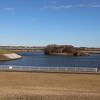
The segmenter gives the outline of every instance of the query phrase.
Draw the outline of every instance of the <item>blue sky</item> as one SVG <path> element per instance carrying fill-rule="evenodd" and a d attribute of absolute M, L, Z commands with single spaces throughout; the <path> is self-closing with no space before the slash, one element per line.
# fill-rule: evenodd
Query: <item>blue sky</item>
<path fill-rule="evenodd" d="M 70 44 L 75 46 L 79 46 L 100 47 L 100 0 L 0 0 L 0 45 L 15 45 L 38 46 L 42 46 L 50 44 Z"/>

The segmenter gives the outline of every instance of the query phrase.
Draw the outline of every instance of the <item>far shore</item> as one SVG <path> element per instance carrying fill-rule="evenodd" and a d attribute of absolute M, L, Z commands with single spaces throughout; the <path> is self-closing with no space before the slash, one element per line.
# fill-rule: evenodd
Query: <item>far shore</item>
<path fill-rule="evenodd" d="M 70 53 L 52 53 L 48 55 L 60 56 L 74 56 Z M 88 52 L 87 55 L 83 55 L 85 56 L 89 56 Z"/>

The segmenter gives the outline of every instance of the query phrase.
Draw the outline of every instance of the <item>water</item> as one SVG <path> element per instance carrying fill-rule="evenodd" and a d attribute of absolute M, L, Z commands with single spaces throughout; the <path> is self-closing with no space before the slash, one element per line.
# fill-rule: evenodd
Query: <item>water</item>
<path fill-rule="evenodd" d="M 93 68 L 91 67 L 96 67 L 100 69 L 100 54 L 96 54 L 89 56 L 81 56 L 77 57 L 71 56 L 56 56 L 46 55 L 42 52 L 32 52 L 28 53 L 24 52 L 22 53 L 18 53 L 24 57 L 21 59 L 9 61 L 0 61 L 0 65 L 13 65 L 28 66 L 32 66 L 47 67 L 89 67 Z"/>

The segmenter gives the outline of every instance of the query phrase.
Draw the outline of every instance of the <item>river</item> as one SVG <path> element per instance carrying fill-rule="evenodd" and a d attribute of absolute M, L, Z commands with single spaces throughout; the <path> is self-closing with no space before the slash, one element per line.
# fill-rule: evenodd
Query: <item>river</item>
<path fill-rule="evenodd" d="M 20 66 L 18 65 L 23 66 L 36 66 L 43 67 L 41 66 L 45 67 L 47 66 L 48 67 L 96 67 L 100 69 L 100 54 L 94 54 L 90 56 L 80 56 L 76 57 L 72 56 L 58 56 L 46 55 L 42 52 L 23 52 L 21 53 L 17 53 L 23 56 L 23 58 L 21 59 L 9 61 L 0 61 L 0 65 L 16 65 Z"/>

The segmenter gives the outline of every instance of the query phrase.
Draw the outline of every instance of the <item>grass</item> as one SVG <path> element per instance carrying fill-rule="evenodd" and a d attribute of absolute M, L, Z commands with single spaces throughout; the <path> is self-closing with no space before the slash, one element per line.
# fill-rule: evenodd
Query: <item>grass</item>
<path fill-rule="evenodd" d="M 12 51 L 6 50 L 0 50 L 0 54 L 5 54 L 14 53 Z"/>
<path fill-rule="evenodd" d="M 54 73 L 41 73 L 23 72 L 0 72 L 0 100 L 100 100 L 100 75 L 88 74 L 72 74 Z"/>
<path fill-rule="evenodd" d="M 17 58 L 14 59 L 11 59 L 11 58 L 4 56 L 4 54 L 11 54 L 11 53 L 16 53 L 12 51 L 9 51 L 9 50 L 0 50 L 0 61 L 10 61 L 10 60 L 16 60 Z M 18 59 L 20 59 L 18 58 Z"/>
<path fill-rule="evenodd" d="M 13 96 L 11 97 L 7 96 L 9 97 L 4 97 L 0 99 L 1 100 L 100 100 L 100 98 L 99 97 L 95 97 L 91 96 L 92 97 L 85 96 L 87 97 L 83 96 L 65 96 L 67 95 L 61 96 L 55 96 L 53 95 L 49 96 L 47 95 L 43 96 L 37 95 L 33 95 L 27 96 L 29 95 L 24 95 L 22 96 Z"/>

